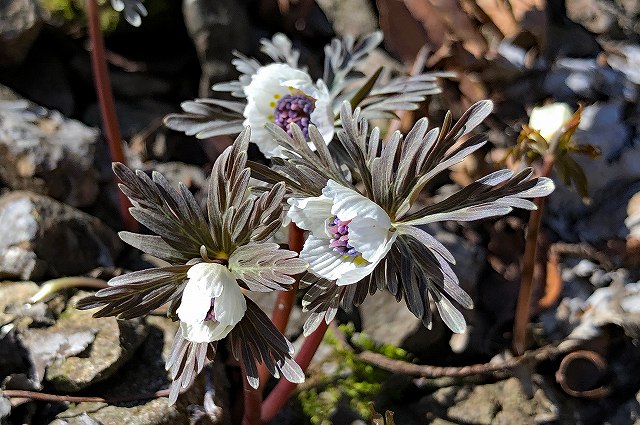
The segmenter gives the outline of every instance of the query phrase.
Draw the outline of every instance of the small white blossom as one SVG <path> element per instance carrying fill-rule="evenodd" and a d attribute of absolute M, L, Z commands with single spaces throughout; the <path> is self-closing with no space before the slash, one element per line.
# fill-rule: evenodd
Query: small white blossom
<path fill-rule="evenodd" d="M 246 301 L 233 274 L 224 265 L 209 263 L 200 263 L 191 267 L 187 273 L 188 281 L 183 292 L 180 306 L 177 311 L 183 334 L 187 340 L 199 343 L 216 341 L 226 337 L 233 328 L 243 317 L 247 308 Z"/>
<path fill-rule="evenodd" d="M 397 236 L 396 232 L 387 213 L 378 205 L 362 195 L 329 179 L 321 196 L 301 199 L 288 199 L 291 206 L 288 215 L 298 227 L 311 232 L 300 254 L 300 258 L 308 262 L 310 270 L 317 275 L 330 280 L 335 280 L 337 285 L 349 285 L 359 281 L 371 273 L 389 251 Z"/>
<path fill-rule="evenodd" d="M 531 128 L 540 132 L 541 136 L 548 140 L 552 138 L 572 116 L 573 112 L 569 106 L 565 103 L 554 103 L 545 106 L 533 108 L 530 118 L 529 125 Z"/>
<path fill-rule="evenodd" d="M 131 25 L 137 27 L 141 25 L 142 21 L 142 17 L 146 17 L 148 13 L 143 3 L 143 0 L 111 0 L 111 4 L 114 10 L 120 12 L 124 12 L 125 20 Z"/>
<path fill-rule="evenodd" d="M 319 79 L 315 84 L 306 72 L 281 63 L 276 63 L 261 67 L 251 77 L 251 82 L 244 87 L 247 103 L 243 114 L 245 118 L 244 125 L 252 128 L 252 141 L 256 143 L 266 157 L 280 156 L 281 149 L 264 127 L 266 123 L 271 122 L 279 126 L 290 134 L 290 125 L 294 123 L 300 127 L 304 134 L 308 137 L 308 128 L 310 124 L 316 125 L 327 144 L 332 140 L 334 131 L 334 119 L 331 107 L 331 97 L 327 88 L 323 81 Z"/>

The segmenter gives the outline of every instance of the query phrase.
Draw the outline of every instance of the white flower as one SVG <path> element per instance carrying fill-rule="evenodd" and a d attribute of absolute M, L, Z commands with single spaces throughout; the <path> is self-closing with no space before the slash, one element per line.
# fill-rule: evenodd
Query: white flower
<path fill-rule="evenodd" d="M 554 136 L 571 117 L 573 113 L 570 107 L 565 103 L 554 103 L 545 106 L 533 108 L 530 118 L 529 125 L 532 129 L 539 131 L 542 137 L 549 141 Z"/>
<path fill-rule="evenodd" d="M 297 226 L 311 233 L 307 239 L 299 257 L 308 262 L 310 270 L 318 276 L 331 280 L 335 280 L 337 285 L 346 285 L 356 283 L 371 273 L 380 261 L 386 256 L 397 236 L 396 232 L 387 213 L 378 205 L 362 195 L 329 179 L 321 196 L 301 199 L 289 199 L 290 208 L 288 215 Z"/>
<path fill-rule="evenodd" d="M 332 140 L 334 132 L 334 118 L 331 106 L 332 100 L 328 90 L 323 81 L 319 80 L 314 84 L 309 75 L 305 72 L 282 63 L 274 63 L 260 68 L 251 77 L 251 82 L 244 88 L 247 104 L 243 114 L 245 118 L 243 125 L 252 127 L 252 142 L 256 143 L 266 157 L 280 156 L 281 149 L 264 127 L 267 122 L 273 122 L 291 134 L 288 127 L 295 122 L 302 130 L 304 134 L 308 135 L 309 123 L 317 127 L 327 144 Z"/>
<path fill-rule="evenodd" d="M 133 26 L 138 27 L 140 26 L 142 21 L 142 17 L 146 17 L 148 13 L 143 3 L 143 0 L 111 0 L 111 4 L 113 9 L 119 12 L 124 11 L 125 18 L 127 22 Z"/>
<path fill-rule="evenodd" d="M 236 324 L 242 319 L 247 308 L 246 301 L 234 276 L 227 268 L 219 264 L 207 263 L 200 263 L 191 267 L 187 273 L 188 281 L 182 295 L 181 304 L 177 311 L 183 335 L 190 341 L 199 343 L 219 340 L 227 336 Z"/>

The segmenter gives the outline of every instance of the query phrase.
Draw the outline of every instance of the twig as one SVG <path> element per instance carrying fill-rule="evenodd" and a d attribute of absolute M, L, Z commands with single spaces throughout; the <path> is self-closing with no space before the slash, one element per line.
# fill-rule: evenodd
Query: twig
<path fill-rule="evenodd" d="M 91 60 L 96 91 L 100 107 L 103 125 L 112 161 L 127 164 L 122 147 L 122 139 L 119 127 L 111 85 L 107 67 L 104 43 L 99 20 L 99 12 L 96 0 L 87 0 L 88 26 L 91 49 Z M 118 190 L 119 209 L 122 221 L 127 230 L 136 231 L 138 226 L 128 210 L 131 205 L 127 197 L 122 192 Z"/>
<path fill-rule="evenodd" d="M 261 414 L 261 420 L 266 423 L 275 417 L 275 416 L 286 403 L 290 397 L 297 385 L 281 378 L 276 386 L 263 403 Z M 304 372 L 306 371 L 324 336 L 329 326 L 323 321 L 322 321 L 319 327 L 310 335 L 306 338 L 295 360 Z"/>
<path fill-rule="evenodd" d="M 445 377 L 462 378 L 476 375 L 491 374 L 508 371 L 515 368 L 524 363 L 537 363 L 554 357 L 570 350 L 575 347 L 575 344 L 565 344 L 561 346 L 557 344 L 552 344 L 537 349 L 525 352 L 523 355 L 506 359 L 502 361 L 456 367 L 446 367 L 427 365 L 420 365 L 411 363 L 401 360 L 391 359 L 381 354 L 369 351 L 365 351 L 359 354 L 358 358 L 363 361 L 385 370 L 410 376 L 426 378 L 441 378 Z"/>
<path fill-rule="evenodd" d="M 78 396 L 59 395 L 34 391 L 20 390 L 0 390 L 0 395 L 9 398 L 22 398 L 42 401 L 63 402 L 77 403 L 84 402 L 102 402 L 111 404 L 143 400 L 155 398 L 168 397 L 170 390 L 166 389 L 152 393 L 133 396 L 106 398 L 100 397 Z"/>
<path fill-rule="evenodd" d="M 596 261 L 607 270 L 612 270 L 614 266 L 606 255 L 599 251 L 586 242 L 576 243 L 555 242 L 557 243 L 552 244 L 549 250 L 550 253 L 560 256 L 565 256 L 583 258 L 588 258 Z"/>
<path fill-rule="evenodd" d="M 531 302 L 533 295 L 533 277 L 538 239 L 538 235 L 545 201 L 545 198 L 536 198 L 535 202 L 537 209 L 531 212 L 527 229 L 525 251 L 523 259 L 521 284 L 517 302 L 513 332 L 513 346 L 514 352 L 518 355 L 523 355 L 526 345 L 526 332 L 530 317 Z M 551 173 L 555 161 L 553 155 L 548 155 L 544 159 L 541 176 L 548 177 Z"/>

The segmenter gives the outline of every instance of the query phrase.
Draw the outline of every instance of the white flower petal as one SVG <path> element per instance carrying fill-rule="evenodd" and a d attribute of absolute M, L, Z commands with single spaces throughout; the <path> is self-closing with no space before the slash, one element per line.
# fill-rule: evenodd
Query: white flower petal
<path fill-rule="evenodd" d="M 188 270 L 187 275 L 189 279 L 182 294 L 181 304 L 177 311 L 178 317 L 183 321 L 191 323 L 199 322 L 203 321 L 211 307 L 211 299 L 220 295 L 223 289 L 223 286 L 220 280 L 220 274 L 227 270 L 225 267 L 218 264 L 200 263 L 193 266 Z"/>
<path fill-rule="evenodd" d="M 341 220 L 352 220 L 355 216 L 372 218 L 388 229 L 391 228 L 391 222 L 387 213 L 378 205 L 369 199 L 353 190 L 343 186 L 330 179 L 323 191 L 323 195 L 332 199 L 333 205 L 331 212 Z"/>
<path fill-rule="evenodd" d="M 177 313 L 187 339 L 196 342 L 208 342 L 224 338 L 242 318 L 246 310 L 246 301 L 234 276 L 226 267 L 219 264 L 205 263 L 200 263 L 191 267 L 187 273 L 188 281 L 183 292 L 180 306 Z M 212 298 L 214 302 L 214 320 L 205 320 L 211 308 Z"/>
<path fill-rule="evenodd" d="M 233 328 L 233 326 L 223 325 L 214 321 L 206 321 L 204 322 L 196 323 L 192 324 L 184 322 L 179 323 L 181 327 L 184 337 L 190 341 L 198 343 L 217 341 L 227 336 Z"/>
<path fill-rule="evenodd" d="M 367 263 L 359 265 L 352 259 L 344 256 L 334 251 L 329 245 L 329 239 L 323 238 L 318 238 L 311 234 L 305 242 L 304 246 L 300 254 L 300 258 L 308 262 L 310 270 L 315 274 L 329 280 L 335 280 L 337 285 L 345 285 L 352 284 L 357 282 L 371 273 L 377 264 Z"/>
<path fill-rule="evenodd" d="M 557 131 L 561 129 L 564 123 L 570 119 L 573 113 L 570 107 L 565 103 L 555 103 L 544 106 L 533 108 L 530 118 L 529 125 L 532 128 L 539 131 L 542 136 L 547 140 L 551 139 Z"/>
<path fill-rule="evenodd" d="M 289 86 L 282 84 L 286 81 L 291 80 L 312 81 L 309 75 L 303 71 L 294 68 L 288 65 L 279 63 L 274 63 L 260 68 L 251 78 L 251 83 L 243 89 L 247 99 L 247 106 L 253 104 L 265 117 L 273 113 L 275 107 L 271 102 L 277 101 L 276 96 L 283 96 L 291 93 Z M 246 110 L 244 116 L 248 117 Z"/>
<path fill-rule="evenodd" d="M 332 206 L 332 200 L 323 195 L 318 197 L 303 198 L 301 199 L 289 198 L 287 202 L 291 205 L 287 215 L 298 227 L 304 230 L 309 230 L 314 235 L 319 238 L 328 236 L 326 232 L 326 221 L 332 214 L 331 210 Z"/>
<path fill-rule="evenodd" d="M 362 257 L 369 262 L 376 264 L 388 253 L 397 236 L 397 232 L 391 232 L 389 228 L 375 219 L 366 217 L 365 218 L 355 217 L 349 225 L 349 244 L 362 254 Z"/>
<path fill-rule="evenodd" d="M 214 308 L 214 316 L 217 321 L 223 324 L 234 326 L 243 318 L 247 308 L 246 300 L 240 288 L 231 272 L 227 270 L 230 279 L 224 281 L 224 289 L 221 295 L 215 299 Z"/>
<path fill-rule="evenodd" d="M 324 139 L 325 143 L 329 144 L 333 138 L 335 130 L 335 118 L 332 105 L 333 101 L 326 85 L 322 80 L 318 80 L 317 85 L 318 89 L 316 99 L 315 108 L 310 117 L 311 121 L 317 128 Z"/>

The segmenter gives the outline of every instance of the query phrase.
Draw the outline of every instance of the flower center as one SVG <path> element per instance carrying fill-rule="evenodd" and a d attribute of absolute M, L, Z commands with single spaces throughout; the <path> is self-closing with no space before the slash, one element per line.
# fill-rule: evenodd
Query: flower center
<path fill-rule="evenodd" d="M 206 316 L 205 317 L 204 321 L 216 321 L 214 314 L 214 308 L 215 298 L 212 298 L 211 301 L 211 306 Z"/>
<path fill-rule="evenodd" d="M 336 252 L 342 255 L 355 258 L 362 254 L 349 244 L 349 224 L 352 220 L 345 220 L 345 221 L 338 219 L 335 215 L 328 220 L 327 229 L 331 236 L 330 247 Z"/>
<path fill-rule="evenodd" d="M 304 133 L 305 138 L 308 138 L 308 127 L 310 123 L 310 116 L 315 108 L 315 100 L 302 94 L 296 94 L 294 95 L 287 95 L 279 99 L 275 107 L 274 116 L 274 122 L 291 136 L 290 125 L 293 123 L 297 124 Z"/>

